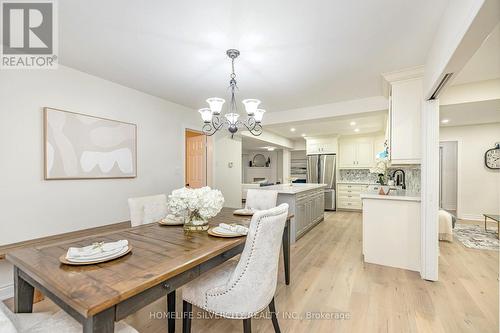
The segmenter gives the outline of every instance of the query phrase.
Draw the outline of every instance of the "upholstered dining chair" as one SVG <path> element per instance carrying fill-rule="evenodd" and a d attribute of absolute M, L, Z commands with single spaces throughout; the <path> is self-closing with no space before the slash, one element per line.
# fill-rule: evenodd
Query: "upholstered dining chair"
<path fill-rule="evenodd" d="M 166 216 L 167 211 L 166 202 L 167 199 L 165 194 L 158 194 L 160 195 L 145 196 L 141 197 L 129 198 L 128 203 L 130 212 L 131 224 L 132 227 L 140 225 L 149 223 L 156 222 Z"/>
<path fill-rule="evenodd" d="M 78 333 L 82 332 L 82 325 L 64 312 L 65 311 L 60 310 L 55 313 L 46 312 L 38 313 L 12 313 L 0 300 L 0 333 L 55 333 L 59 332 L 70 333 Z M 116 323 L 114 331 L 118 333 L 138 333 L 138 331 L 121 320 L 120 322 Z"/>
<path fill-rule="evenodd" d="M 230 319 L 243 319 L 244 333 L 251 333 L 251 317 L 269 307 L 275 332 L 280 332 L 274 301 L 274 296 L 277 283 L 278 265 L 281 241 L 288 213 L 288 204 L 281 204 L 280 206 L 266 210 L 256 212 L 252 218 L 244 249 L 240 257 L 239 261 L 231 260 L 213 269 L 187 284 L 182 288 L 183 306 L 183 332 L 191 333 L 192 304 L 211 313 Z"/>
<path fill-rule="evenodd" d="M 273 190 L 268 190 L 248 189 L 247 194 L 245 208 L 255 210 L 266 210 L 271 208 L 276 207 L 277 201 L 278 192 Z"/>

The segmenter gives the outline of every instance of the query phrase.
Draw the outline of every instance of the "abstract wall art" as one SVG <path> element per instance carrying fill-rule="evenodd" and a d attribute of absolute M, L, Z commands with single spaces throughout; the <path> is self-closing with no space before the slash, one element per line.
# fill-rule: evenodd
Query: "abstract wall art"
<path fill-rule="evenodd" d="M 137 174 L 137 126 L 134 124 L 45 107 L 44 112 L 44 144 L 45 180 L 64 179 L 134 178 Z"/>

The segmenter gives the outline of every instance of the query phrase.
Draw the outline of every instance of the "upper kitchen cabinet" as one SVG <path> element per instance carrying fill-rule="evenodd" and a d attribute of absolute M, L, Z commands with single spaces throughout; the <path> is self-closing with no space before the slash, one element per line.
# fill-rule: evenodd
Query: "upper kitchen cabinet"
<path fill-rule="evenodd" d="M 423 97 L 423 67 L 420 66 L 401 71 L 383 74 L 384 79 L 387 81 L 387 91 L 390 96 L 389 127 L 387 130 L 389 149 L 391 164 L 395 165 L 410 164 L 420 164 L 421 154 L 421 112 Z"/>
<path fill-rule="evenodd" d="M 357 137 L 355 138 L 341 138 L 339 141 L 339 168 L 371 168 L 374 164 L 374 139 L 371 137 Z"/>
<path fill-rule="evenodd" d="M 324 154 L 337 154 L 337 137 L 306 137 L 306 151 L 307 155 Z"/>

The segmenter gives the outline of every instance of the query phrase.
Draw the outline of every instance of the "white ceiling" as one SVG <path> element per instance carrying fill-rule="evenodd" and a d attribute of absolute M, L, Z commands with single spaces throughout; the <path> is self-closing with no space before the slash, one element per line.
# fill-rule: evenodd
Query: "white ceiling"
<path fill-rule="evenodd" d="M 262 99 L 264 109 L 274 111 L 377 95 L 381 95 L 380 73 L 423 64 L 443 11 L 449 0 L 381 0 L 375 1 L 315 0 L 303 1 L 273 0 L 168 1 L 162 0 L 139 1 L 125 0 L 75 0 L 59 2 L 59 51 L 61 64 L 194 108 L 204 107 L 206 97 L 218 96 L 226 98 L 230 64 L 224 52 L 229 48 L 239 48 L 242 54 L 235 66 L 240 89 L 239 97 Z"/>
<path fill-rule="evenodd" d="M 276 145 L 272 145 L 265 141 L 260 140 L 257 138 L 242 136 L 242 150 L 245 151 L 268 151 L 267 147 L 272 147 L 276 149 L 274 150 L 279 150 L 283 148 L 283 147 Z"/>
<path fill-rule="evenodd" d="M 380 111 L 374 112 L 358 114 L 346 116 L 335 117 L 317 120 L 294 122 L 283 124 L 270 125 L 266 126 L 266 130 L 290 139 L 301 138 L 303 133 L 307 136 L 342 135 L 349 135 L 371 133 L 384 131 L 386 126 L 387 111 Z M 355 125 L 351 125 L 351 122 L 355 122 Z M 357 128 L 359 132 L 353 131 Z M 294 128 L 294 133 L 290 130 Z"/>
<path fill-rule="evenodd" d="M 496 27 L 473 56 L 467 63 L 465 67 L 458 73 L 457 77 L 453 80 L 452 85 L 455 85 L 480 81 L 500 78 L 500 23 Z"/>
<path fill-rule="evenodd" d="M 481 124 L 494 123 L 500 122 L 500 99 L 492 100 L 476 102 L 457 104 L 440 106 L 440 120 L 448 119 L 449 123 L 445 124 L 441 124 L 441 126 L 457 126 Z"/>

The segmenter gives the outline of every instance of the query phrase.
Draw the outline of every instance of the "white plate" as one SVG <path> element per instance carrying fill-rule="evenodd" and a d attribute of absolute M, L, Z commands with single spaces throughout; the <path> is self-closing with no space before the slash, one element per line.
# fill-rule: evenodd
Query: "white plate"
<path fill-rule="evenodd" d="M 237 215 L 248 216 L 252 216 L 255 212 L 253 210 L 249 209 L 238 209 L 234 211 L 233 214 Z"/>
<path fill-rule="evenodd" d="M 128 246 L 125 247 L 119 250 L 99 256 L 95 256 L 91 258 L 67 258 L 65 259 L 69 262 L 76 263 L 85 263 L 99 261 L 108 260 L 119 257 L 120 256 L 125 253 L 129 250 Z"/>
<path fill-rule="evenodd" d="M 167 217 L 157 222 L 161 225 L 183 225 L 184 223 L 185 222 L 181 219 L 172 219 Z"/>
<path fill-rule="evenodd" d="M 225 236 L 242 236 L 243 234 L 231 231 L 227 229 L 223 228 L 222 228 L 219 226 L 215 227 L 211 230 L 215 233 L 218 234 Z"/>

